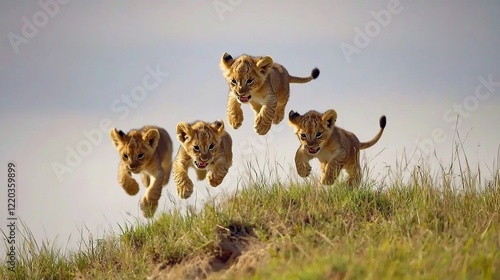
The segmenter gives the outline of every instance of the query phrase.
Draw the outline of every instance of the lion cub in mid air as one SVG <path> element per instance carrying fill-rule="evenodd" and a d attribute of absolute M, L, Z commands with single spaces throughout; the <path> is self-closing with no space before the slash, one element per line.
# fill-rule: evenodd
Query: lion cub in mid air
<path fill-rule="evenodd" d="M 293 110 L 289 112 L 289 122 L 293 126 L 301 144 L 296 153 L 295 158 L 296 167 L 298 174 L 302 177 L 310 176 L 311 168 L 309 161 L 315 157 L 320 161 L 322 172 L 321 183 L 325 185 L 333 185 L 342 168 L 346 170 L 349 176 L 347 182 L 350 187 L 360 184 L 361 176 L 361 169 L 359 159 L 360 150 L 368 148 L 377 143 L 381 136 L 386 125 L 386 117 L 382 116 L 379 121 L 380 130 L 376 136 L 371 140 L 367 142 L 360 142 L 354 134 L 341 128 L 335 126 L 337 115 L 336 110 L 329 110 L 322 114 L 313 110 L 301 115 Z"/>
<path fill-rule="evenodd" d="M 141 209 L 145 217 L 150 218 L 155 214 L 162 191 L 162 187 L 168 183 L 172 164 L 172 141 L 165 129 L 155 126 L 144 126 L 143 128 L 130 130 L 127 134 L 113 127 L 110 131 L 110 137 L 121 157 L 118 174 L 118 181 L 125 191 L 130 195 L 134 195 L 138 193 L 139 189 L 138 183 L 132 178 L 131 173 L 142 175 L 142 182 L 147 189 L 140 203 Z"/>
<path fill-rule="evenodd" d="M 222 120 L 218 120 L 212 123 L 200 121 L 196 121 L 192 123 L 181 122 L 177 124 L 176 132 L 181 145 L 173 163 L 173 174 L 179 196 L 184 199 L 189 198 L 193 192 L 193 183 L 188 176 L 188 168 L 191 167 L 195 168 L 198 180 L 208 179 L 209 184 L 213 187 L 217 187 L 223 180 L 232 164 L 232 137 L 224 130 L 224 124 Z"/>
<path fill-rule="evenodd" d="M 274 62 L 270 56 L 258 57 L 246 55 L 241 55 L 235 59 L 227 53 L 224 53 L 221 58 L 220 67 L 226 79 L 230 89 L 228 98 L 227 109 L 227 115 L 229 123 L 234 129 L 239 128 L 242 124 L 244 118 L 241 103 L 249 103 L 255 113 L 254 129 L 258 135 L 265 135 L 270 130 L 272 123 L 278 124 L 283 120 L 285 112 L 285 107 L 288 101 L 290 92 L 290 83 L 306 83 L 318 77 L 320 72 L 316 67 L 312 71 L 311 76 L 307 77 L 297 77 L 289 75 L 288 71 L 281 65 Z"/>

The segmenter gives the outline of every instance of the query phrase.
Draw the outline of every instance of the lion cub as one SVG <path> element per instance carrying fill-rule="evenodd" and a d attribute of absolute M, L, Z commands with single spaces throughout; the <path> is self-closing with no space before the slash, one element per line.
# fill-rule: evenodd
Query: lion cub
<path fill-rule="evenodd" d="M 150 218 L 155 214 L 161 194 L 162 187 L 168 183 L 172 164 L 172 141 L 165 129 L 155 126 L 145 126 L 140 129 L 134 129 L 126 133 L 115 128 L 110 129 L 110 137 L 121 157 L 118 174 L 118 181 L 125 191 L 130 195 L 134 195 L 138 193 L 139 189 L 138 183 L 131 177 L 131 173 L 142 175 L 142 183 L 148 188 L 141 201 L 140 206 L 144 216 Z"/>
<path fill-rule="evenodd" d="M 337 115 L 336 110 L 329 110 L 322 114 L 312 110 L 303 115 L 292 110 L 289 113 L 289 123 L 293 126 L 301 144 L 296 153 L 295 158 L 296 167 L 298 174 L 302 177 L 310 176 L 311 168 L 309 161 L 315 157 L 320 161 L 322 172 L 321 183 L 325 185 L 332 185 L 343 167 L 349 175 L 347 182 L 350 187 L 360 184 L 361 176 L 361 169 L 359 161 L 359 151 L 370 147 L 377 143 L 381 136 L 386 125 L 386 117 L 382 116 L 379 121 L 380 130 L 376 136 L 371 140 L 367 142 L 360 142 L 354 134 L 341 128 L 335 126 Z"/>
<path fill-rule="evenodd" d="M 283 120 L 285 112 L 285 107 L 288 101 L 290 93 L 290 83 L 306 83 L 318 77 L 320 72 L 316 67 L 312 71 L 311 76 L 307 77 L 297 77 L 289 75 L 288 71 L 281 65 L 274 62 L 270 56 L 258 57 L 246 55 L 241 55 L 235 59 L 227 53 L 224 53 L 221 58 L 220 67 L 226 80 L 230 88 L 227 105 L 227 116 L 229 123 L 234 129 L 238 129 L 242 124 L 244 118 L 241 103 L 249 103 L 255 113 L 254 129 L 258 135 L 265 135 L 270 130 L 272 123 L 278 124 Z"/>
<path fill-rule="evenodd" d="M 188 176 L 188 168 L 191 167 L 195 168 L 198 180 L 208 179 L 209 184 L 213 187 L 217 187 L 223 180 L 232 164 L 232 138 L 224 129 L 224 124 L 222 120 L 218 120 L 212 123 L 200 121 L 196 121 L 192 123 L 179 122 L 176 129 L 177 137 L 181 143 L 173 164 L 173 174 L 179 196 L 184 199 L 189 198 L 193 192 L 193 183 Z"/>

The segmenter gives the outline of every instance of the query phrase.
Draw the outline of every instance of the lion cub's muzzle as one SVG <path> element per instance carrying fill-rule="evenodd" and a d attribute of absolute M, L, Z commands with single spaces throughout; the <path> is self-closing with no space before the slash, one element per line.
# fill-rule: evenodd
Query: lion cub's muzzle
<path fill-rule="evenodd" d="M 195 164 L 196 168 L 201 169 L 205 169 L 209 164 L 209 162 L 207 161 L 196 160 L 198 161 L 194 161 L 194 166 Z"/>
<path fill-rule="evenodd" d="M 198 159 L 194 161 L 194 165 L 199 169 L 203 169 L 207 168 L 211 161 L 212 157 L 213 156 L 207 155 L 203 155 L 198 158 Z"/>
<path fill-rule="evenodd" d="M 241 93 L 241 95 L 238 91 L 234 91 L 235 94 L 237 98 L 240 103 L 245 103 L 249 102 L 249 101 L 251 97 L 251 95 L 245 96 L 246 93 Z"/>
<path fill-rule="evenodd" d="M 307 150 L 309 154 L 314 155 L 318 153 L 320 149 L 320 147 L 316 147 L 307 145 L 305 145 L 305 147 Z"/>
<path fill-rule="evenodd" d="M 133 173 L 136 174 L 140 173 L 140 168 L 139 168 L 136 166 L 128 166 L 128 170 Z"/>

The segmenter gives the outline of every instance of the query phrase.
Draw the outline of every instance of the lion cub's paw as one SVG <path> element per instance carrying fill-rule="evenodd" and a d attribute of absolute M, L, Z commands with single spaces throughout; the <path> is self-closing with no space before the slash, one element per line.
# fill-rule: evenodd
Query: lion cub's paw
<path fill-rule="evenodd" d="M 231 126 L 234 129 L 238 129 L 242 124 L 244 117 L 243 118 L 243 113 L 238 113 L 236 114 L 228 115 L 228 121 Z"/>
<path fill-rule="evenodd" d="M 152 218 L 158 206 L 158 201 L 152 201 L 148 199 L 146 195 L 141 199 L 140 207 L 142 211 L 144 217 L 148 218 Z"/>
<path fill-rule="evenodd" d="M 308 177 L 310 174 L 312 169 L 310 165 L 308 164 L 298 164 L 297 167 L 297 171 L 299 175 L 299 176 L 304 177 Z"/>
<path fill-rule="evenodd" d="M 139 184 L 134 179 L 130 178 L 130 179 L 124 181 L 122 184 L 123 189 L 127 192 L 126 193 L 132 196 L 136 195 L 139 191 Z"/>
<path fill-rule="evenodd" d="M 327 176 L 323 175 L 321 178 L 321 184 L 324 185 L 333 185 L 334 183 L 336 178 L 332 176 Z"/>
<path fill-rule="evenodd" d="M 192 195 L 193 191 L 193 184 L 190 180 L 189 182 L 187 182 L 183 185 L 181 185 L 177 186 L 177 190 L 178 194 L 182 199 L 186 199 L 190 197 Z"/>
<path fill-rule="evenodd" d="M 223 179 L 223 177 L 219 177 L 212 174 L 214 173 L 210 172 L 207 174 L 207 178 L 209 183 L 212 187 L 216 187 L 222 183 Z"/>
<path fill-rule="evenodd" d="M 260 135 L 264 135 L 268 133 L 271 128 L 272 123 L 263 118 L 259 115 L 256 118 L 254 125 L 254 129 L 256 133 Z"/>

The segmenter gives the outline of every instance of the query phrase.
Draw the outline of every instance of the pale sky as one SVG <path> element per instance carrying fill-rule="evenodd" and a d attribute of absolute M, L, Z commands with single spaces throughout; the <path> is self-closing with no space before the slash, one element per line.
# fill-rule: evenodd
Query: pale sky
<path fill-rule="evenodd" d="M 174 135 L 176 123 L 183 121 L 223 119 L 233 139 L 234 166 L 222 184 L 214 190 L 206 181 L 196 182 L 193 197 L 183 201 L 177 196 L 173 180 L 165 187 L 158 212 L 171 209 L 173 205 L 199 205 L 210 196 L 235 191 L 238 183 L 248 178 L 242 174 L 248 160 L 277 162 L 286 167 L 281 176 L 293 175 L 293 158 L 299 143 L 286 119 L 263 138 L 253 131 L 253 111 L 246 105 L 244 125 L 236 131 L 229 127 L 226 116 L 227 85 L 219 68 L 220 57 L 225 52 L 232 54 L 270 55 L 293 75 L 306 77 L 315 66 L 322 72 L 317 79 L 307 84 L 292 85 L 286 112 L 335 109 L 338 114 L 337 125 L 353 132 L 364 142 L 370 139 L 378 132 L 378 119 L 384 113 L 387 117 L 387 128 L 378 144 L 362 153 L 368 160 L 372 179 L 381 178 L 404 151 L 419 150 L 425 156 L 433 156 L 426 149 L 436 150 L 438 158 L 446 163 L 450 161 L 455 120 L 458 113 L 462 120 L 459 132 L 466 140 L 464 146 L 472 163 L 494 168 L 499 156 L 500 84 L 500 4 L 492 1 L 370 1 L 206 1 L 112 1 L 81 1 L 71 0 L 11 1 L 1 0 L 0 5 L 0 111 L 2 138 L 0 161 L 5 169 L 0 174 L 0 181 L 6 182 L 6 164 L 12 160 L 17 164 L 17 214 L 27 225 L 39 241 L 56 239 L 59 245 L 74 249 L 82 229 L 87 236 L 86 226 L 96 238 L 115 231 L 126 220 L 144 222 L 138 204 L 145 188 L 137 196 L 129 197 L 117 183 L 118 155 L 108 136 L 109 126 L 127 130 L 149 124 L 162 126 L 169 132 L 175 145 L 174 157 L 179 143 Z M 124 98 L 137 90 L 150 75 L 149 91 L 127 104 Z M 0 193 L 0 229 L 6 230 L 6 191 Z M 87 153 L 68 165 L 69 151 L 79 147 Z M 71 172 L 57 175 L 53 168 L 54 164 L 66 165 Z M 109 123 L 102 132 L 98 130 L 102 121 Z M 87 137 L 89 133 L 95 138 L 91 144 Z M 160 72 L 155 78 L 150 74 Z"/>

